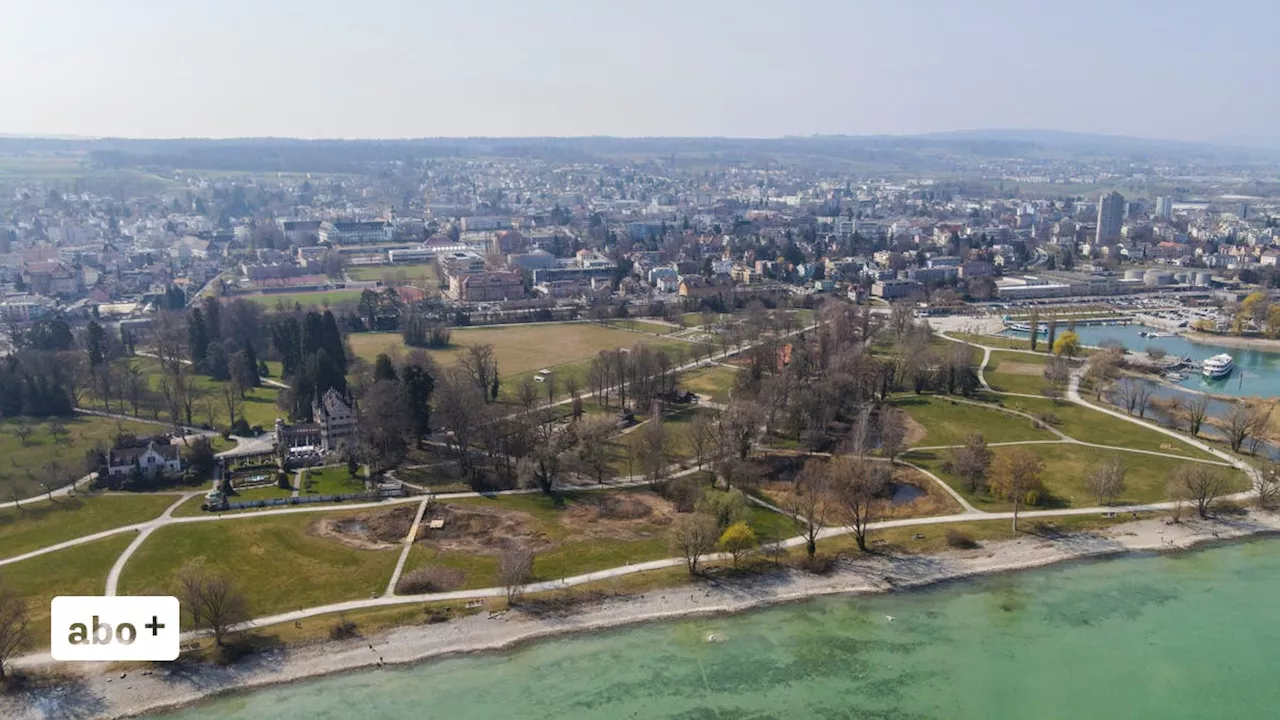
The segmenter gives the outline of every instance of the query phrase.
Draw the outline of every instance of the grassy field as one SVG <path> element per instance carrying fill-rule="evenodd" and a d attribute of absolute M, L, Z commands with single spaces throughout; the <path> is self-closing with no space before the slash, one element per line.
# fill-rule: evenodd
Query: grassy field
<path fill-rule="evenodd" d="M 1134 423 L 1067 402 L 1057 402 L 1047 399 L 1007 397 L 1002 400 L 1006 407 L 1022 411 L 1037 417 L 1048 417 L 1055 428 L 1073 438 L 1082 442 L 1178 454 L 1191 458 L 1216 459 L 1211 455 L 1176 439 Z"/>
<path fill-rule="evenodd" d="M 1048 355 L 1041 356 L 1024 353 L 1014 353 L 993 351 L 984 372 L 984 377 L 993 390 L 1004 392 L 1012 392 L 1030 394 L 1039 394 L 1049 383 L 1044 377 L 1044 370 L 1049 358 Z"/>
<path fill-rule="evenodd" d="M 49 647 L 50 629 L 50 603 L 55 596 L 98 596 L 104 592 L 107 576 L 116 559 L 134 539 L 132 533 L 110 537 L 80 546 L 50 553 L 0 568 L 0 576 L 6 584 L 27 601 L 29 610 L 29 630 L 34 648 L 43 649 Z"/>
<path fill-rule="evenodd" d="M 451 348 L 426 351 L 440 364 L 446 367 L 454 365 L 467 346 L 479 344 L 492 344 L 497 358 L 503 396 L 510 397 L 525 379 L 533 377 L 542 369 L 552 369 L 555 375 L 557 394 L 564 395 L 567 381 L 571 377 L 576 379 L 580 388 L 586 389 L 586 377 L 590 362 L 600 351 L 646 345 L 656 350 L 686 351 L 692 346 L 684 341 L 654 337 L 588 323 L 558 323 L 486 328 L 462 328 L 453 330 Z M 372 363 L 379 353 L 405 352 L 405 348 L 400 335 L 395 333 L 360 333 L 349 335 L 349 342 L 354 353 Z"/>
<path fill-rule="evenodd" d="M 948 336 L 968 342 L 995 348 L 1002 348 L 1014 350 L 1030 350 L 1030 344 L 1028 340 L 1004 336 L 978 334 L 959 332 L 948 332 Z M 1041 342 L 1037 347 L 1038 352 L 1045 352 L 1045 343 Z"/>
<path fill-rule="evenodd" d="M 486 344 L 493 346 L 498 359 L 499 370 L 504 378 L 579 360 L 592 358 L 601 351 L 632 347 L 641 344 L 657 348 L 684 347 L 687 343 L 670 340 L 666 341 L 640 336 L 634 333 L 589 323 L 556 323 L 484 328 L 459 328 L 452 330 L 451 348 L 427 351 L 441 366 L 452 366 L 468 346 Z M 396 348 L 405 349 L 399 333 L 359 333 L 348 336 L 354 353 L 372 363 L 379 353 L 390 352 Z"/>
<path fill-rule="evenodd" d="M 153 519 L 179 498 L 174 495 L 120 494 L 107 494 L 93 495 L 80 494 L 73 498 L 65 497 L 23 504 L 21 509 L 0 509 L 0 557 L 11 557 L 86 535 Z"/>
<path fill-rule="evenodd" d="M 56 442 L 50 433 L 46 419 L 30 418 L 0 418 L 0 501 L 11 500 L 12 491 L 16 490 L 19 498 L 33 496 L 45 491 L 39 483 L 44 479 L 43 470 L 48 463 L 56 462 L 60 467 L 55 486 L 60 487 L 86 474 L 85 452 L 97 447 L 110 448 L 116 436 L 122 432 L 140 435 L 160 434 L 166 429 L 159 425 L 111 419 L 87 415 L 79 415 L 62 419 L 68 433 Z M 34 429 L 24 443 L 15 431 L 24 421 Z"/>
<path fill-rule="evenodd" d="M 226 383 L 218 381 L 204 375 L 192 375 L 194 388 L 201 396 L 194 405 L 193 420 L 200 425 L 212 419 L 213 427 L 224 428 L 230 424 L 226 404 L 222 397 L 222 389 Z M 251 426 L 258 425 L 270 429 L 282 412 L 276 405 L 280 390 L 274 386 L 263 385 L 247 391 L 240 412 Z M 133 360 L 145 376 L 151 390 L 159 391 L 163 377 L 158 360 L 150 357 L 138 357 Z M 81 403 L 86 407 L 94 409 L 106 409 L 95 399 L 87 398 Z M 279 364 L 274 363 L 273 378 L 278 380 Z M 161 421 L 168 421 L 168 412 L 160 412 Z M 152 425 L 152 433 L 163 430 L 162 426 Z M 112 411 L 119 411 L 118 407 L 113 404 Z"/>
<path fill-rule="evenodd" d="M 141 546 L 125 568 L 121 578 L 121 594 L 173 594 L 176 574 L 187 560 L 201 560 L 213 570 L 228 574 L 249 597 L 251 613 L 260 615 L 380 594 L 385 588 L 398 557 L 397 549 L 363 549 L 313 534 L 311 526 L 323 517 L 344 516 L 341 512 L 332 514 L 308 513 L 166 526 L 157 530 Z"/>
<path fill-rule="evenodd" d="M 1033 446 L 1031 450 L 1046 465 L 1042 478 L 1048 497 L 1038 506 L 1043 508 L 1086 507 L 1097 504 L 1097 499 L 1087 489 L 1086 478 L 1092 467 L 1113 455 L 1118 456 L 1127 469 L 1126 490 L 1117 500 L 1117 504 L 1132 504 L 1164 501 L 1168 499 L 1167 485 L 1170 477 L 1186 461 L 1143 454 L 1118 452 L 1064 443 Z M 946 451 L 912 451 L 903 457 L 936 473 L 975 505 L 988 510 L 1011 510 L 1013 505 L 993 500 L 986 492 L 970 493 L 956 477 L 942 468 L 951 455 Z M 1241 472 L 1227 468 L 1217 469 L 1233 478 L 1233 491 L 1247 488 L 1247 480 Z M 1014 451 L 1011 447 L 992 448 L 996 457 Z"/>
<path fill-rule="evenodd" d="M 624 330 L 641 332 L 659 335 L 669 334 L 680 330 L 682 328 L 662 323 L 633 319 L 609 320 L 609 326 Z"/>
<path fill-rule="evenodd" d="M 691 462 L 696 458 L 691 439 L 690 424 L 699 413 L 713 417 L 716 411 L 709 409 L 688 408 L 666 415 L 663 420 L 668 439 L 666 458 L 668 465 L 680 462 Z M 615 438 L 609 445 L 612 457 L 611 470 L 615 475 L 625 475 L 628 471 L 627 449 L 630 448 L 635 454 L 630 470 L 637 475 L 643 472 L 639 455 L 639 451 L 645 430 L 645 426 L 640 426 L 628 433 Z"/>
<path fill-rule="evenodd" d="M 439 285 L 439 279 L 434 264 L 406 264 L 404 265 L 388 265 L 349 267 L 346 272 L 352 280 L 365 282 L 382 281 L 385 286 L 393 287 L 404 285 L 410 285 L 437 292 Z"/>
<path fill-rule="evenodd" d="M 354 304 L 358 302 L 363 290 L 349 290 L 310 291 L 291 293 L 278 293 L 242 295 L 237 297 L 262 305 L 268 308 L 274 308 L 280 305 L 289 308 L 299 305 L 305 309 L 314 307 L 319 308 L 333 307 L 343 304 Z"/>
<path fill-rule="evenodd" d="M 714 402 L 721 403 L 728 403 L 730 392 L 740 371 L 717 365 L 697 369 L 681 374 L 678 382 L 680 388 L 708 397 Z"/>
<path fill-rule="evenodd" d="M 365 490 L 364 480 L 360 477 L 352 478 L 344 465 L 320 468 L 310 469 L 305 472 L 300 495 L 312 494 L 317 495 L 341 494 L 361 492 Z"/>
<path fill-rule="evenodd" d="M 1029 419 L 1002 412 L 995 408 L 985 408 L 963 403 L 953 403 L 944 396 L 922 395 L 909 395 L 896 398 L 892 403 L 907 412 L 925 431 L 924 437 L 911 444 L 929 446 L 963 444 L 970 433 L 980 432 L 987 442 L 1001 442 L 1054 439 L 1053 435 L 1045 430 L 1037 429 Z"/>

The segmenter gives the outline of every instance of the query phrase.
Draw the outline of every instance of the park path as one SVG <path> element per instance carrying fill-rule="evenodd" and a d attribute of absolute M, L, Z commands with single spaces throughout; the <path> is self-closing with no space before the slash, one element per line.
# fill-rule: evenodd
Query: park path
<path fill-rule="evenodd" d="M 1115 447 L 1090 443 L 1074 439 L 1048 425 L 1044 426 L 1067 441 L 1086 446 L 1130 452 L 1233 467 L 1245 473 L 1256 488 L 1260 480 L 1260 471 L 1247 462 L 1195 438 L 1162 426 L 1083 399 L 1078 391 L 1087 362 L 1079 368 L 1073 368 L 1069 375 L 1065 396 L 1068 401 L 1085 408 L 1136 424 L 1174 439 L 1218 458 L 1219 462 L 1154 451 Z M 985 387 L 996 395 L 1043 398 L 1036 396 L 990 390 L 982 375 L 993 348 L 973 342 L 952 338 L 943 331 L 936 334 L 947 340 L 983 349 L 984 353 L 983 363 L 979 368 L 979 377 Z M 1005 411 L 1029 417 L 1025 412 L 1001 408 Z M 1013 352 L 1043 355 L 1027 350 L 1007 350 Z M 980 403 L 956 399 L 960 402 Z M 1249 493 L 1240 493 L 1236 496 L 1245 495 Z"/>
<path fill-rule="evenodd" d="M 300 513 L 333 512 L 381 508 L 422 501 L 420 495 L 359 503 L 318 503 L 309 506 L 262 510 L 229 511 L 204 515 L 173 517 L 170 512 L 183 502 L 178 502 L 155 519 L 105 530 L 54 544 L 16 556 L 0 559 L 0 566 L 9 565 L 46 554 L 86 544 L 122 533 L 138 532 L 163 526 L 195 523 L 231 521 Z M 584 492 L 645 487 L 652 484 L 648 479 L 636 476 L 617 476 L 603 483 L 559 485 L 556 492 Z M 489 498 L 542 493 L 540 488 L 523 488 L 488 492 L 464 491 L 434 494 L 435 500 L 449 500 L 471 498 Z M 664 475 L 662 481 L 684 477 L 701 471 L 697 466 Z M 202 492 L 184 493 L 185 498 L 200 494 Z"/>
<path fill-rule="evenodd" d="M 298 497 L 303 486 L 306 469 L 303 468 L 296 471 L 294 477 L 293 488 L 291 493 L 291 497 Z"/>
<path fill-rule="evenodd" d="M 174 518 L 171 513 L 185 498 L 167 509 L 160 517 L 146 523 L 105 531 L 5 560 L 0 560 L 0 566 L 56 550 L 71 547 L 122 532 L 151 530 L 167 524 L 232 520 L 243 517 L 255 518 L 270 515 L 378 507 L 420 501 L 419 523 L 425 502 L 415 497 L 354 505 L 310 507 L 228 514 Z M 507 588 L 493 587 L 473 590 L 400 596 L 392 595 L 330 604 L 254 619 L 241 627 L 262 626 L 299 620 L 325 614 L 401 604 L 503 596 Z M 1196 439 L 1185 437 L 1176 432 L 1082 400 L 1078 392 L 1080 373 L 1077 369 L 1071 376 L 1066 397 L 1072 402 L 1143 426 L 1179 440 L 1210 454 L 1245 472 L 1256 481 L 1258 473 L 1252 466 Z M 668 558 L 644 563 L 623 566 L 529 585 L 525 592 L 539 592 L 570 587 L 645 571 L 681 566 L 684 558 Z M 946 524 L 971 521 L 1013 519 L 1014 512 L 981 512 L 958 497 L 965 511 L 951 515 L 886 521 L 870 524 L 871 530 Z M 1180 504 L 1176 501 L 1119 506 L 1099 506 L 1051 510 L 1018 512 L 1018 518 L 1029 519 L 1090 515 L 1166 511 Z M 575 487 L 580 490 L 641 486 L 649 483 L 641 480 Z M 849 528 L 828 527 L 820 531 L 819 540 L 849 533 Z M 438 494 L 437 499 L 482 496 L 481 492 Z M 535 493 L 537 488 L 482 494 L 486 496 Z M 782 541 L 784 548 L 805 544 L 802 535 Z M 1235 500 L 1249 499 L 1251 492 L 1242 492 L 1225 498 Z M 728 556 L 718 552 L 703 557 L 709 561 L 724 559 Z M 911 464 L 915 469 L 931 477 L 945 487 L 949 487 L 933 474 Z M 122 556 L 116 565 L 122 569 L 128 558 Z M 697 472 L 698 468 L 690 468 L 674 476 Z M 1079 442 L 1059 432 L 1065 442 Z M 136 539 L 130 549 L 141 542 Z M 1154 455 L 1168 454 L 1144 451 Z M 973 402 L 990 408 L 989 404 Z M 402 551 L 402 563 L 407 551 Z M 1182 456 L 1167 455 L 1186 460 Z"/>
<path fill-rule="evenodd" d="M 384 592 L 384 596 L 392 596 L 396 594 L 395 589 L 401 576 L 403 569 L 414 543 L 418 536 L 421 523 L 426 510 L 433 500 L 430 496 L 423 498 L 418 508 L 410 529 L 403 540 L 403 547 L 392 575 Z"/>
<path fill-rule="evenodd" d="M 166 509 L 159 517 L 142 527 L 138 528 L 136 537 L 115 561 L 107 577 L 104 595 L 109 596 L 116 595 L 120 576 L 129 559 L 154 530 L 164 525 L 166 520 L 170 519 L 172 512 L 191 498 L 201 494 L 200 492 L 183 493 L 181 497 Z"/>

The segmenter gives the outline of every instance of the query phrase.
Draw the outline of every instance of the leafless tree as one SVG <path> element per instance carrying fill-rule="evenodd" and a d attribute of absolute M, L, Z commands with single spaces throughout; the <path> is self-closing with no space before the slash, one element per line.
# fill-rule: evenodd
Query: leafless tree
<path fill-rule="evenodd" d="M 1245 401 L 1239 401 L 1233 404 L 1224 419 L 1225 424 L 1223 428 L 1225 432 L 1232 451 L 1238 452 L 1254 427 L 1255 421 L 1252 413 Z"/>
<path fill-rule="evenodd" d="M 891 475 L 891 466 L 872 460 L 847 456 L 837 456 L 828 463 L 827 471 L 839 505 L 842 522 L 848 527 L 861 551 L 867 551 L 866 540 L 870 524 L 875 521 L 876 512 L 883 503 L 881 497 L 888 486 Z"/>
<path fill-rule="evenodd" d="M 435 414 L 442 427 L 449 431 L 448 441 L 457 454 L 460 468 L 465 476 L 472 474 L 474 469 L 470 453 L 478 438 L 481 425 L 485 418 L 484 403 L 481 392 L 464 369 L 452 368 L 442 374 L 438 381 L 434 395 L 436 402 Z"/>
<path fill-rule="evenodd" d="M 34 431 L 33 426 L 25 420 L 20 420 L 13 430 L 14 434 L 18 436 L 22 446 L 26 447 L 28 439 Z"/>
<path fill-rule="evenodd" d="M 807 556 L 811 559 L 815 557 L 817 536 L 837 507 L 832 492 L 831 476 L 827 471 L 825 460 L 809 459 L 797 477 L 793 491 L 785 504 L 785 509 L 800 522 L 805 539 Z"/>
<path fill-rule="evenodd" d="M 497 358 L 492 344 L 475 344 L 467 347 L 466 352 L 461 354 L 458 361 L 460 367 L 464 368 L 483 397 L 485 402 L 489 401 L 493 382 L 497 375 Z"/>
<path fill-rule="evenodd" d="M 1018 515 L 1022 504 L 1030 501 L 1042 489 L 1041 476 L 1045 468 L 1044 462 L 1026 449 L 1019 447 L 1001 455 L 995 460 L 990 487 L 991 493 L 1000 500 L 1013 503 L 1013 532 L 1017 532 Z"/>
<path fill-rule="evenodd" d="M 1255 490 L 1257 508 L 1265 510 L 1274 510 L 1280 502 L 1280 463 L 1273 462 L 1260 472 Z"/>
<path fill-rule="evenodd" d="M 884 456 L 892 460 L 904 449 L 908 430 L 906 413 L 896 407 L 885 405 L 880 410 L 879 421 L 880 446 Z"/>
<path fill-rule="evenodd" d="M 216 646 L 224 646 L 224 639 L 234 626 L 250 619 L 247 599 L 228 576 L 211 572 L 198 562 L 189 562 L 178 572 L 178 592 L 182 607 L 188 614 L 194 627 L 209 630 L 213 635 Z"/>
<path fill-rule="evenodd" d="M 1275 404 L 1259 402 L 1251 405 L 1249 415 L 1249 428 L 1248 435 L 1249 451 L 1251 455 L 1256 455 L 1261 445 L 1265 442 L 1271 415 Z"/>
<path fill-rule="evenodd" d="M 1118 390 L 1120 399 L 1127 413 L 1133 416 L 1137 403 L 1137 390 L 1140 383 L 1133 378 L 1125 377 L 1120 380 L 1118 384 Z"/>
<path fill-rule="evenodd" d="M 609 470 L 609 439 L 617 429 L 614 423 L 609 417 L 592 417 L 579 422 L 577 434 L 577 445 L 575 455 L 576 466 L 579 471 L 596 479 L 601 485 Z"/>
<path fill-rule="evenodd" d="M 1171 480 L 1170 491 L 1175 497 L 1184 498 L 1194 503 L 1198 515 L 1203 519 L 1207 517 L 1215 501 L 1226 492 L 1229 486 L 1227 478 L 1218 470 L 1199 463 L 1186 463 L 1175 470 Z"/>
<path fill-rule="evenodd" d="M 9 660 L 27 647 L 30 641 L 28 604 L 26 600 L 0 576 L 0 683 L 6 679 L 6 668 Z"/>
<path fill-rule="evenodd" d="M 670 438 L 660 413 L 656 411 L 656 402 L 655 411 L 651 418 L 639 431 L 639 452 L 642 468 L 649 482 L 655 483 L 661 480 L 667 465 L 667 454 L 670 444 Z"/>
<path fill-rule="evenodd" d="M 1135 390 L 1135 404 L 1137 413 L 1140 418 L 1144 418 L 1146 410 L 1149 408 L 1149 404 L 1152 391 L 1152 387 L 1151 383 L 1143 381 L 1139 381 Z"/>
<path fill-rule="evenodd" d="M 1064 389 L 1068 383 L 1070 370 L 1069 362 L 1066 358 L 1055 356 L 1048 360 L 1042 375 L 1049 384 L 1044 394 L 1056 401 L 1061 399 Z"/>
<path fill-rule="evenodd" d="M 1209 401 L 1208 395 L 1198 394 L 1186 404 L 1188 418 L 1188 430 L 1194 436 L 1198 436 L 1202 426 L 1207 416 Z"/>
<path fill-rule="evenodd" d="M 672 524 L 671 544 L 674 551 L 679 552 L 685 560 L 687 569 L 690 575 L 696 575 L 701 557 L 715 548 L 720 536 L 719 526 L 714 518 L 704 513 L 679 514 Z"/>
<path fill-rule="evenodd" d="M 1113 384 L 1123 357 L 1121 353 L 1108 350 L 1103 352 L 1095 353 L 1090 359 L 1084 375 L 1093 389 L 1095 399 L 1100 401 L 1103 395 Z"/>
<path fill-rule="evenodd" d="M 984 483 L 991 466 L 993 455 L 981 433 L 972 433 L 966 439 L 965 446 L 952 450 L 951 455 L 952 466 L 956 475 L 963 481 L 970 492 L 976 492 Z"/>
<path fill-rule="evenodd" d="M 392 380 L 381 380 L 374 383 L 363 396 L 359 405 L 359 439 L 364 461 L 369 465 L 372 475 L 397 465 L 404 459 L 409 447 L 409 439 L 412 432 L 412 418 L 407 398 L 400 383 Z"/>
<path fill-rule="evenodd" d="M 243 391 L 236 382 L 227 382 L 222 385 L 221 390 L 221 396 L 228 413 L 228 426 L 234 426 L 243 404 Z"/>
<path fill-rule="evenodd" d="M 716 428 L 712 418 L 703 412 L 698 412 L 689 424 L 689 440 L 695 455 L 697 467 L 701 469 L 708 453 L 713 449 L 715 442 Z"/>
<path fill-rule="evenodd" d="M 506 590 L 506 596 L 509 603 L 517 601 L 523 594 L 526 588 L 532 579 L 535 557 L 535 553 L 529 548 L 521 546 L 507 549 L 500 554 L 498 571 L 499 581 Z"/>
<path fill-rule="evenodd" d="M 1125 477 L 1127 470 L 1118 455 L 1112 455 L 1091 469 L 1085 481 L 1100 505 L 1110 504 L 1125 491 Z"/>

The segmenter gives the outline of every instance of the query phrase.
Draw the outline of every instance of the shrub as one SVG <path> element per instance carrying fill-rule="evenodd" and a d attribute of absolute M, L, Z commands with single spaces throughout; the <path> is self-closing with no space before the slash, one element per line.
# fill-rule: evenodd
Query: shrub
<path fill-rule="evenodd" d="M 402 576 L 397 584 L 396 591 L 402 594 L 418 594 L 430 592 L 438 592 L 458 589 L 463 583 L 465 576 L 461 570 L 442 566 L 426 566 L 410 572 Z"/>
<path fill-rule="evenodd" d="M 946 530 L 945 538 L 948 546 L 957 549 L 976 549 L 979 545 L 975 540 L 963 531 L 953 528 Z"/>
<path fill-rule="evenodd" d="M 353 638 L 359 636 L 357 624 L 344 616 L 340 616 L 338 620 L 329 630 L 329 636 L 331 640 L 341 640 Z"/>

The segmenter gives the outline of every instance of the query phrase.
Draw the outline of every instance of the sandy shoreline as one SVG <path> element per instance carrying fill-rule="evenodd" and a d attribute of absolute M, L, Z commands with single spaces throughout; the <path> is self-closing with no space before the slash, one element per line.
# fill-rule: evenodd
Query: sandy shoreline
<path fill-rule="evenodd" d="M 825 595 L 879 593 L 979 575 L 1028 569 L 1071 560 L 1138 552 L 1186 549 L 1202 542 L 1280 532 L 1280 515 L 1252 513 L 1219 521 L 1185 521 L 1179 525 L 1166 525 L 1163 517 L 1121 524 L 1097 533 L 1077 533 L 1049 539 L 1027 534 L 1023 539 L 994 542 L 974 550 L 905 557 L 854 556 L 823 577 L 789 570 L 748 579 L 674 587 L 635 596 L 614 598 L 580 607 L 564 615 L 535 617 L 516 612 L 496 616 L 476 615 L 439 624 L 402 627 L 368 638 L 314 644 L 263 654 L 231 667 L 200 667 L 172 670 L 108 672 L 101 666 L 86 666 L 76 681 L 56 690 L 0 698 L 0 717 L 16 720 L 34 720 L 52 717 L 123 718 L 190 704 L 213 696 L 378 666 L 379 660 L 389 665 L 408 664 L 463 653 L 503 650 L 521 643 L 565 633 L 598 630 L 646 622 L 734 612 Z"/>
<path fill-rule="evenodd" d="M 1209 334 L 1193 331 L 1179 333 L 1185 340 L 1202 344 L 1215 344 L 1225 346 L 1276 352 L 1280 352 L 1280 340 L 1261 338 L 1230 336 Z"/>

